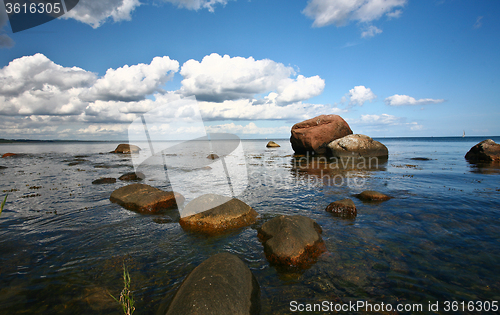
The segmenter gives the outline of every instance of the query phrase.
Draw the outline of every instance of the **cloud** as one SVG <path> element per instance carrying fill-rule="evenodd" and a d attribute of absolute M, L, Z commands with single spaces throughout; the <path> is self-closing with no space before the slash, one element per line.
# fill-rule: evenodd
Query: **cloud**
<path fill-rule="evenodd" d="M 63 67 L 54 63 L 41 53 L 14 60 L 0 70 L 0 114 L 7 115 L 47 115 L 51 114 L 58 115 L 70 115 L 79 114 L 86 104 L 79 99 L 79 94 L 94 83 L 97 75 L 77 67 Z"/>
<path fill-rule="evenodd" d="M 349 99 L 349 105 L 357 105 L 362 106 L 365 102 L 374 100 L 377 96 L 372 92 L 370 88 L 366 88 L 365 86 L 355 86 L 353 89 L 349 90 L 349 94 L 346 94 L 346 98 Z"/>
<path fill-rule="evenodd" d="M 245 134 L 261 135 L 274 134 L 284 134 L 288 135 L 290 132 L 291 126 L 271 127 L 258 127 L 255 123 L 251 122 L 246 125 L 236 125 L 235 123 L 231 123 L 218 125 L 209 126 L 206 128 L 207 132 L 214 133 L 222 133 Z"/>
<path fill-rule="evenodd" d="M 481 27 L 482 26 L 482 22 L 483 16 L 479 16 L 476 20 L 475 24 L 473 26 L 474 29 L 477 29 Z"/>
<path fill-rule="evenodd" d="M 350 127 L 356 126 L 362 128 L 367 128 L 373 131 L 381 131 L 388 132 L 398 130 L 397 128 L 403 128 L 402 130 L 411 129 L 409 130 L 415 131 L 422 130 L 424 127 L 416 122 L 407 122 L 407 119 L 403 117 L 398 117 L 393 115 L 387 114 L 366 114 L 360 116 L 360 119 L 352 120 L 348 120 L 348 123 L 352 126 Z"/>
<path fill-rule="evenodd" d="M 387 114 L 375 115 L 365 114 L 367 115 L 361 115 L 360 123 L 369 124 L 377 124 L 388 125 L 400 123 L 402 120 L 402 118 L 392 115 Z"/>
<path fill-rule="evenodd" d="M 305 100 L 321 94 L 324 88 L 324 80 L 317 76 L 307 78 L 300 75 L 295 79 L 289 78 L 296 73 L 292 68 L 268 59 L 258 60 L 251 58 L 223 56 L 214 53 L 209 56 L 205 56 L 201 62 L 194 60 L 187 61 L 182 67 L 180 73 L 184 78 L 180 92 L 185 96 L 194 95 L 199 101 L 221 102 L 229 100 L 251 99 L 256 95 L 274 91 L 278 93 L 276 100 L 277 104 L 284 105 L 294 102 Z"/>
<path fill-rule="evenodd" d="M 382 33 L 383 31 L 375 26 L 371 25 L 366 30 L 362 32 L 361 37 L 364 38 L 368 38 L 373 37 L 378 34 Z"/>
<path fill-rule="evenodd" d="M 385 103 L 388 105 L 393 106 L 416 105 L 420 105 L 433 104 L 441 103 L 445 101 L 444 99 L 432 99 L 428 98 L 424 99 L 420 99 L 418 100 L 414 98 L 407 95 L 400 95 L 396 94 L 385 99 Z"/>
<path fill-rule="evenodd" d="M 147 96 L 159 91 L 160 86 L 171 80 L 174 74 L 179 68 L 179 64 L 176 60 L 172 60 L 167 56 L 162 57 L 155 57 L 149 65 L 145 64 L 141 64 L 130 66 L 126 65 L 117 69 L 108 69 L 104 77 L 99 79 L 89 90 L 84 97 L 92 100 L 117 101 L 137 101 L 143 99 Z"/>
<path fill-rule="evenodd" d="M 392 18 L 402 15 L 399 8 L 405 5 L 408 0 L 310 0 L 302 13 L 314 20 L 313 26 L 318 27 L 322 27 L 333 24 L 337 26 L 341 26 L 345 25 L 350 21 L 368 23 L 381 18 L 384 14 Z"/>
<path fill-rule="evenodd" d="M 91 26 L 96 29 L 111 18 L 115 23 L 123 20 L 131 20 L 131 14 L 135 9 L 137 7 L 141 5 L 140 0 L 102 0 L 98 1 L 92 0 L 80 0 L 78 4 L 70 11 L 61 17 L 67 19 L 71 18 Z"/>
<path fill-rule="evenodd" d="M 169 2 L 173 4 L 178 6 L 180 8 L 184 8 L 192 10 L 207 9 L 211 12 L 214 12 L 214 6 L 218 4 L 225 6 L 229 0 L 165 0 L 163 1 Z"/>

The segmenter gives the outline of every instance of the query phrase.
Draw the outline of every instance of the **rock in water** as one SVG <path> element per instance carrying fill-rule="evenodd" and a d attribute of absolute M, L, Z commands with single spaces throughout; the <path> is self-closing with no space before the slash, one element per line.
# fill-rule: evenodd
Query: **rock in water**
<path fill-rule="evenodd" d="M 207 158 L 208 159 L 214 160 L 219 158 L 220 157 L 216 154 L 212 153 L 208 155 Z"/>
<path fill-rule="evenodd" d="M 128 173 L 124 174 L 118 178 L 119 180 L 126 181 L 140 181 L 144 179 L 145 177 L 145 175 L 143 173 L 139 172 L 130 172 L 132 173 Z"/>
<path fill-rule="evenodd" d="M 208 315 L 249 315 L 260 314 L 260 290 L 259 285 L 256 279 L 245 263 L 236 256 L 228 253 L 220 253 L 211 257 L 203 262 L 192 271 L 185 279 L 176 293 L 167 311 L 167 315 L 189 314 Z"/>
<path fill-rule="evenodd" d="M 326 146 L 332 141 L 353 133 L 346 121 L 337 115 L 322 115 L 296 124 L 292 127 L 290 140 L 293 150 L 297 153 L 313 152 L 319 154 L 324 154 L 328 152 Z"/>
<path fill-rule="evenodd" d="M 182 212 L 182 216 L 179 222 L 182 227 L 187 230 L 209 234 L 214 234 L 222 232 L 229 229 L 233 229 L 247 226 L 256 222 L 258 214 L 255 210 L 245 203 L 237 199 L 213 194 L 206 194 L 194 199 L 186 205 Z"/>
<path fill-rule="evenodd" d="M 378 141 L 376 141 L 369 137 L 365 135 L 357 134 L 352 134 L 335 140 L 328 144 L 328 148 L 332 156 L 339 157 L 348 157 L 352 156 L 357 157 L 377 157 L 388 158 L 388 151 L 387 147 Z"/>
<path fill-rule="evenodd" d="M 138 146 L 127 144 L 119 144 L 117 147 L 112 153 L 120 153 L 124 154 L 137 153 L 141 150 Z"/>
<path fill-rule="evenodd" d="M 273 141 L 269 141 L 266 146 L 267 147 L 280 147 L 280 145 L 279 145 Z"/>
<path fill-rule="evenodd" d="M 100 178 L 98 179 L 93 181 L 92 184 L 109 184 L 116 183 L 116 179 L 114 178 Z"/>
<path fill-rule="evenodd" d="M 153 214 L 161 211 L 162 210 L 177 206 L 176 199 L 180 202 L 184 200 L 184 197 L 178 193 L 163 191 L 145 184 L 132 184 L 120 188 L 114 191 L 113 192 L 110 197 L 110 201 L 118 204 L 127 209 L 147 214 Z"/>
<path fill-rule="evenodd" d="M 379 192 L 373 191 L 364 191 L 356 196 L 358 197 L 358 198 L 365 201 L 385 201 L 390 199 L 392 198 L 388 196 Z"/>
<path fill-rule="evenodd" d="M 3 158 L 15 156 L 17 156 L 17 154 L 13 153 L 6 153 L 2 155 L 2 159 Z"/>
<path fill-rule="evenodd" d="M 288 216 L 282 215 L 270 220 L 264 223 L 258 232 L 258 236 L 264 244 L 264 248 L 267 258 L 270 262 L 282 265 L 305 268 L 311 265 L 320 254 L 327 250 L 320 235 L 322 231 L 319 225 L 312 219 L 299 215 Z"/>
<path fill-rule="evenodd" d="M 471 162 L 485 162 L 500 161 L 500 144 L 495 143 L 492 139 L 487 139 L 477 144 L 470 149 L 465 156 L 466 159 Z"/>
<path fill-rule="evenodd" d="M 347 198 L 345 199 L 333 202 L 328 205 L 325 210 L 331 213 L 336 216 L 349 219 L 354 219 L 357 215 L 357 211 L 354 203 L 351 199 Z"/>

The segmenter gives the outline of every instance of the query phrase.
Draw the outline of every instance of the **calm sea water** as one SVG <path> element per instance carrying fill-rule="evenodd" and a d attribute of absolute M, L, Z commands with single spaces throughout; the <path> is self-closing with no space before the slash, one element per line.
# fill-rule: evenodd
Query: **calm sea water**
<path fill-rule="evenodd" d="M 392 138 L 377 139 L 389 148 L 390 160 L 374 165 L 345 165 L 303 157 L 294 157 L 288 140 L 274 140 L 282 146 L 276 149 L 265 148 L 266 140 L 242 140 L 242 155 L 236 155 L 233 185 L 244 185 L 238 198 L 252 206 L 260 215 L 260 221 L 253 226 L 218 236 L 209 237 L 186 232 L 178 225 L 179 211 L 172 210 L 159 215 L 142 215 L 127 210 L 109 201 L 110 192 L 129 183 L 119 181 L 115 184 L 91 185 L 92 180 L 102 177 L 117 177 L 134 169 L 130 156 L 106 153 L 116 148 L 117 143 L 66 143 L 0 144 L 0 153 L 22 153 L 19 157 L 0 159 L 0 166 L 8 167 L 0 171 L 0 198 L 9 193 L 8 201 L 0 219 L 0 314 L 120 314 L 120 308 L 108 293 L 118 296 L 123 286 L 123 262 L 129 269 L 138 314 L 155 314 L 168 304 L 186 275 L 204 260 L 216 253 L 225 251 L 238 255 L 249 267 L 261 285 L 262 314 L 291 314 L 289 302 L 318 303 L 325 301 L 348 303 L 362 300 L 374 303 L 421 303 L 426 311 L 428 303 L 440 302 L 439 314 L 450 314 L 444 311 L 444 301 L 500 301 L 500 165 L 470 165 L 463 157 L 472 146 L 486 138 L 461 138 Z M 281 214 L 301 214 L 314 219 L 321 226 L 327 250 L 310 269 L 294 272 L 281 270 L 269 265 L 257 236 L 257 228 L 267 220 Z M 170 180 L 175 189 L 187 193 L 189 199 L 203 190 L 207 183 L 223 192 L 227 186 L 208 175 L 182 166 L 197 153 L 179 150 L 167 158 Z M 324 210 L 329 203 L 344 198 L 352 198 L 358 209 L 356 220 L 346 220 L 332 216 Z M 153 163 L 145 168 L 145 183 L 163 189 L 169 189 L 164 170 Z M 379 191 L 394 197 L 383 203 L 364 203 L 352 196 L 367 189 Z M 429 160 L 414 160 L 418 156 Z"/>

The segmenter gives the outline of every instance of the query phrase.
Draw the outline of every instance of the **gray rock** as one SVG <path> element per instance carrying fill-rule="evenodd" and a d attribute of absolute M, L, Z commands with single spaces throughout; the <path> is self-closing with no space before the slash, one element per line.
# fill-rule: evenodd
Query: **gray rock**
<path fill-rule="evenodd" d="M 388 157 L 388 151 L 387 147 L 378 141 L 376 141 L 369 137 L 365 135 L 357 134 L 352 134 L 333 141 L 328 144 L 328 148 L 331 155 L 337 157 Z"/>
<path fill-rule="evenodd" d="M 203 262 L 192 271 L 186 278 L 176 293 L 166 313 L 168 315 L 190 314 L 201 315 L 251 315 L 260 313 L 260 289 L 257 281 L 252 273 L 246 265 L 237 256 L 227 253 L 220 253 L 211 257 Z"/>

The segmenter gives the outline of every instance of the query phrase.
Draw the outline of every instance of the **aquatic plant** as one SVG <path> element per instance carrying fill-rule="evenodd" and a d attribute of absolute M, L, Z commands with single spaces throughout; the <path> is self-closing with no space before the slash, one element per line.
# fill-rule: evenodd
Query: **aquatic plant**
<path fill-rule="evenodd" d="M 4 199 L 0 206 L 0 216 L 2 212 L 7 199 L 8 194 L 7 194 Z"/>
<path fill-rule="evenodd" d="M 135 310 L 134 303 L 135 303 L 133 297 L 132 293 L 130 290 L 130 285 L 131 281 L 129 273 L 126 267 L 125 262 L 123 265 L 123 270 L 124 270 L 123 274 L 124 286 L 123 290 L 121 291 L 119 299 L 115 298 L 114 296 L 110 294 L 111 297 L 117 302 L 121 305 L 125 315 L 132 315 Z"/>

